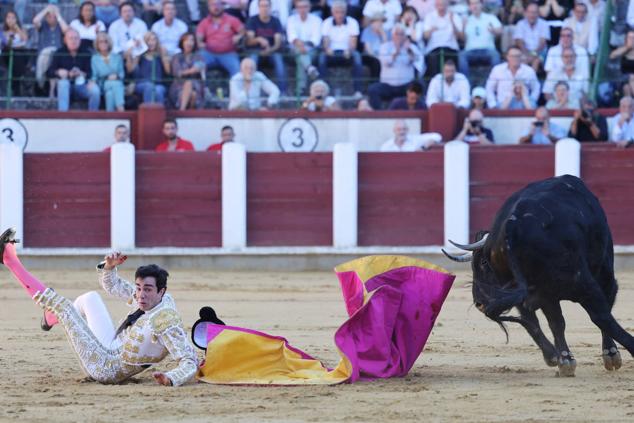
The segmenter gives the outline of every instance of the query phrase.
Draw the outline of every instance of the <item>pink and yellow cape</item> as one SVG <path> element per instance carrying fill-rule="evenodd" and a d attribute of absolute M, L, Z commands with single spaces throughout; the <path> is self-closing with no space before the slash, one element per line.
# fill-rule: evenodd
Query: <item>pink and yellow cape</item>
<path fill-rule="evenodd" d="M 196 375 L 199 380 L 215 384 L 278 385 L 321 385 L 406 375 L 422 351 L 455 277 L 442 268 L 421 260 L 400 256 L 368 256 L 337 266 L 335 270 L 340 283 L 349 318 L 337 330 L 334 337 L 341 359 L 335 369 L 329 369 L 318 360 L 291 345 L 283 338 L 244 328 L 211 324 L 207 325 L 207 348 L 206 359 Z"/>

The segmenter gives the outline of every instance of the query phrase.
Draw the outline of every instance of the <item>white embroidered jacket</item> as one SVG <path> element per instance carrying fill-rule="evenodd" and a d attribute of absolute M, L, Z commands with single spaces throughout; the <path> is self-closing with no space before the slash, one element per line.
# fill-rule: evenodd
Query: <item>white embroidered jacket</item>
<path fill-rule="evenodd" d="M 132 325 L 118 335 L 120 343 L 121 359 L 124 363 L 134 366 L 152 365 L 160 362 L 169 354 L 178 364 L 177 368 L 165 373 L 175 387 L 181 385 L 193 377 L 198 367 L 197 355 L 183 327 L 181 319 L 176 309 L 174 301 L 170 294 L 165 294 L 161 302 L 152 309 L 146 312 Z M 101 284 L 109 294 L 124 300 L 135 310 L 139 308 L 135 296 L 135 288 L 133 284 L 118 277 L 116 268 L 111 270 L 98 269 Z"/>

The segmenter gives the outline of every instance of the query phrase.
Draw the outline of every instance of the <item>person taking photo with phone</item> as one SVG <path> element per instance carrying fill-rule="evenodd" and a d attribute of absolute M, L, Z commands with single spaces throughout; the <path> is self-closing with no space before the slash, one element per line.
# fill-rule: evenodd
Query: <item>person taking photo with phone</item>
<path fill-rule="evenodd" d="M 551 122 L 548 110 L 544 107 L 538 107 L 535 112 L 535 119 L 531 122 L 530 127 L 526 134 L 519 139 L 519 144 L 537 144 L 546 145 L 553 144 L 567 135 L 566 129 L 556 124 Z"/>

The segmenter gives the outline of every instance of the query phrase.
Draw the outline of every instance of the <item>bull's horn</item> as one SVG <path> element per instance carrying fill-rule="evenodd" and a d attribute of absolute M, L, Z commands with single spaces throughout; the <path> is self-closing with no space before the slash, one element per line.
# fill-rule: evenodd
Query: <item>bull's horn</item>
<path fill-rule="evenodd" d="M 470 262 L 472 258 L 472 255 L 468 253 L 463 254 L 459 256 L 455 256 L 450 254 L 446 251 L 443 249 L 441 249 L 442 251 L 450 260 L 458 262 Z"/>
<path fill-rule="evenodd" d="M 458 248 L 468 251 L 473 251 L 483 247 L 489 234 L 485 234 L 483 238 L 480 240 L 474 243 L 465 245 L 456 243 L 450 240 L 448 241 L 452 244 Z"/>

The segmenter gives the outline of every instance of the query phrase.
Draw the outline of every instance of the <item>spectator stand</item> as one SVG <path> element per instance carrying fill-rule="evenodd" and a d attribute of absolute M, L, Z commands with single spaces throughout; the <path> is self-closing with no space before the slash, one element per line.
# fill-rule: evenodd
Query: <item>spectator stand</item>
<path fill-rule="evenodd" d="M 27 2 L 22 22 L 24 27 L 29 33 L 29 42 L 25 51 L 3 50 L 0 62 L 0 107 L 7 109 L 26 110 L 46 110 L 55 109 L 56 100 L 48 97 L 46 90 L 38 90 L 34 81 L 35 52 L 33 48 L 37 43 L 37 33 L 31 24 L 33 17 L 49 3 L 41 1 Z M 623 37 L 627 29 L 626 15 L 628 2 L 617 2 L 610 0 L 606 2 L 606 10 L 600 42 L 600 47 L 593 73 L 590 95 L 603 107 L 613 107 L 617 104 L 623 77 L 619 69 L 618 60 L 611 60 L 607 58 L 610 49 L 623 43 Z M 228 75 L 213 69 L 206 72 L 205 108 L 216 109 L 226 108 L 229 96 Z M 334 67 L 330 76 L 331 93 L 335 96 L 343 109 L 355 109 L 358 98 L 352 96 L 353 88 L 348 67 Z M 295 92 L 283 95 L 279 104 L 280 109 L 297 109 L 306 96 L 306 92 Z M 76 17 L 79 5 L 75 0 L 59 0 L 58 6 L 63 17 L 69 22 Z M 475 62 L 470 77 L 471 87 L 482 86 L 489 69 L 484 63 L 480 66 Z M 289 86 L 294 86 L 296 78 L 295 60 L 288 50 L 284 55 L 289 77 Z M 185 20 L 192 29 L 196 23 L 191 21 L 186 2 L 179 0 L 176 4 L 179 18 Z M 16 75 L 14 70 L 16 58 L 24 55 L 29 56 L 24 74 Z M 363 66 L 364 94 L 372 81 L 368 66 Z M 137 96 L 129 96 L 126 102 L 126 109 L 135 109 L 140 101 Z M 201 0 L 199 4 L 204 17 L 206 14 L 206 2 Z M 423 77 L 425 87 L 433 75 L 418 76 L 419 81 Z M 439 61 L 445 63 L 444 50 L 441 50 Z M 86 106 L 80 102 L 71 107 L 81 109 Z M 265 67 L 263 71 L 273 77 L 271 70 Z M 0 10 L 6 13 L 7 5 L 3 5 Z M 509 27 L 512 22 L 504 21 Z M 500 49 L 505 46 L 501 42 Z M 241 56 L 247 56 L 242 51 Z"/>

